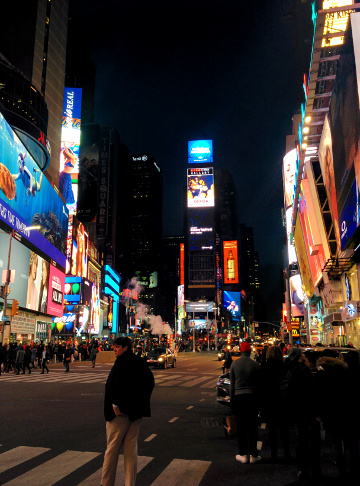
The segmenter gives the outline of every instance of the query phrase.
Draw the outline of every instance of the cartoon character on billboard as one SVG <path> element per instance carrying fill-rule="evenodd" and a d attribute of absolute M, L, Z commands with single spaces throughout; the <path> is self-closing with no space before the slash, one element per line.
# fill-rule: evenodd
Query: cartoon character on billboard
<path fill-rule="evenodd" d="M 59 189 L 61 193 L 65 199 L 67 204 L 71 205 L 75 204 L 75 199 L 72 187 L 72 182 L 71 173 L 76 166 L 77 158 L 71 148 L 65 146 L 62 151 L 62 155 L 64 159 L 64 167 L 62 171 L 59 176 Z"/>
<path fill-rule="evenodd" d="M 27 196 L 33 195 L 35 198 L 36 192 L 40 192 L 42 180 L 43 174 L 40 169 L 33 167 L 33 176 L 29 169 L 25 164 L 25 160 L 26 154 L 24 153 L 19 153 L 18 156 L 18 162 L 17 160 L 19 172 L 12 175 L 14 182 L 18 181 L 22 182 Z M 35 176 L 36 172 L 40 172 L 40 176 L 39 181 L 36 181 Z M 17 196 L 15 194 L 15 201 L 17 200 Z"/>

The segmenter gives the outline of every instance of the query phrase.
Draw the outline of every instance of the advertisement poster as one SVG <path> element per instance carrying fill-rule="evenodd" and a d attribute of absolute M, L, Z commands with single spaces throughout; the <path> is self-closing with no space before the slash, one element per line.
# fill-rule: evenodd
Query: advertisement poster
<path fill-rule="evenodd" d="M 26 307 L 26 302 L 29 276 L 29 272 L 30 250 L 19 242 L 14 238 L 12 238 L 12 244 L 10 264 L 10 269 L 15 271 L 15 281 L 10 284 L 10 292 L 9 297 L 18 300 L 20 307 Z M 2 275 L 2 271 L 7 269 L 9 244 L 9 234 L 0 233 L 0 270 Z"/>
<path fill-rule="evenodd" d="M 187 174 L 188 182 L 187 199 L 189 208 L 214 207 L 214 181 L 213 168 L 202 168 L 200 169 L 188 169 Z"/>
<path fill-rule="evenodd" d="M 34 252 L 30 251 L 29 271 L 26 304 L 26 308 L 44 313 L 47 312 L 48 288 L 50 263 L 42 258 Z"/>
<path fill-rule="evenodd" d="M 213 163 L 213 140 L 197 140 L 195 141 L 188 141 L 188 163 Z"/>
<path fill-rule="evenodd" d="M 236 240 L 232 241 L 223 241 L 223 251 L 224 273 L 224 284 L 234 284 L 239 283 L 238 258 L 238 244 Z"/>
<path fill-rule="evenodd" d="M 65 274 L 62 272 L 52 263 L 49 267 L 49 282 L 48 289 L 49 287 L 47 302 L 47 313 L 53 316 L 58 316 L 58 317 L 63 315 L 63 301 L 65 282 Z"/>
<path fill-rule="evenodd" d="M 226 309 L 231 312 L 231 316 L 232 315 L 234 320 L 240 320 L 241 316 L 241 301 L 240 292 L 234 292 L 224 291 L 223 294 L 223 304 Z"/>
<path fill-rule="evenodd" d="M 64 88 L 63 117 L 62 121 L 61 144 L 60 164 L 59 189 L 65 200 L 68 208 L 71 214 L 76 213 L 77 203 L 79 165 L 80 131 L 81 133 L 81 114 L 82 92 L 82 88 Z"/>
<path fill-rule="evenodd" d="M 65 268 L 66 239 L 68 220 L 68 212 L 65 205 L 50 183 L 40 170 L 35 161 L 0 112 L 0 220 L 22 235 L 34 245 Z M 35 225 L 41 228 L 26 231 L 24 228 Z"/>

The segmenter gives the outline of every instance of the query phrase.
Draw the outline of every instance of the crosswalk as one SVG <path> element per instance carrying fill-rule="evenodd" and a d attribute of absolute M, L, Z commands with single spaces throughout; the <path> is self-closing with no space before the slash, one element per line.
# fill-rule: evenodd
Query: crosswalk
<path fill-rule="evenodd" d="M 41 383 L 45 384 L 50 383 L 77 383 L 81 384 L 102 383 L 106 382 L 109 372 L 107 371 L 100 371 L 84 373 L 76 372 L 65 373 L 57 370 L 44 374 L 37 373 L 14 375 L 13 373 L 9 374 L 1 374 L 0 382 L 25 383 Z M 155 373 L 155 380 L 156 386 L 165 387 L 177 386 L 187 388 L 196 387 L 212 389 L 216 387 L 217 375 L 201 374 L 203 375 L 188 374 L 189 373 Z"/>
<path fill-rule="evenodd" d="M 96 452 L 76 451 L 67 450 L 47 460 L 47 454 L 51 452 L 51 448 L 20 446 L 0 453 L 0 484 L 4 486 L 27 486 L 33 484 L 37 486 L 51 486 L 64 479 L 86 464 L 86 477 L 80 482 L 73 483 L 70 476 L 66 481 L 68 486 L 97 486 L 101 483 L 102 467 L 92 471 L 96 466 L 91 467 L 91 462 L 102 454 Z M 198 486 L 212 463 L 208 461 L 179 459 L 175 458 L 164 468 L 150 486 L 178 486 L 182 485 L 193 486 Z M 116 484 L 124 484 L 124 471 L 123 456 L 120 455 L 117 469 Z M 138 474 L 147 467 L 154 457 L 138 456 Z M 32 468 L 32 461 L 40 458 L 44 461 Z M 27 470 L 23 473 L 18 473 L 19 466 L 24 466 L 21 470 Z"/>

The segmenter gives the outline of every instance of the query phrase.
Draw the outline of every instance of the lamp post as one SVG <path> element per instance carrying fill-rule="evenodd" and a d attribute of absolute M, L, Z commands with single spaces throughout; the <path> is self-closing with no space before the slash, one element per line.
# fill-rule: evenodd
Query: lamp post
<path fill-rule="evenodd" d="M 195 309 L 193 304 L 193 351 L 195 354 Z"/>
<path fill-rule="evenodd" d="M 215 339 L 215 350 L 217 350 L 217 341 L 218 337 L 217 328 L 217 307 L 216 302 L 213 302 L 213 307 L 214 319 L 214 323 L 215 329 L 214 327 Z"/>

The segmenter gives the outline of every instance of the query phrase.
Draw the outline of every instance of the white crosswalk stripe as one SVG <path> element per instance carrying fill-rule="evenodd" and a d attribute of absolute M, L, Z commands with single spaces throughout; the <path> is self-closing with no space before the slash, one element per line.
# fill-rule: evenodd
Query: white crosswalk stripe
<path fill-rule="evenodd" d="M 86 479 L 77 486 L 99 486 L 101 483 L 102 472 L 102 468 L 98 470 Z M 117 468 L 116 479 L 115 484 L 123 484 L 125 481 L 124 464 L 124 460 L 123 455 L 120 454 Z M 138 458 L 138 467 L 137 469 L 138 473 L 153 459 L 152 457 L 140 456 Z"/>
<path fill-rule="evenodd" d="M 41 375 L 38 373 L 34 373 L 22 375 L 1 375 L 1 382 L 26 383 L 79 383 L 83 384 L 100 383 L 105 383 L 108 377 L 108 372 L 93 372 L 84 373 L 74 372 L 66 373 L 63 370 L 59 371 L 51 371 L 47 374 Z M 172 374 L 155 374 L 155 382 L 156 386 L 163 387 L 179 386 L 184 387 L 191 387 L 198 386 L 202 388 L 213 388 L 216 386 L 217 376 L 210 377 L 209 374 L 198 376 L 190 375 L 186 373 L 180 373 Z"/>
<path fill-rule="evenodd" d="M 211 463 L 208 461 L 190 460 L 174 459 L 160 475 L 150 486 L 197 486 L 206 472 Z"/>
<path fill-rule="evenodd" d="M 72 472 L 90 461 L 99 455 L 101 453 L 72 451 L 66 451 L 56 457 L 10 481 L 2 484 L 5 486 L 27 486 L 31 484 L 35 484 L 38 486 L 50 486 L 62 479 Z"/>
<path fill-rule="evenodd" d="M 88 476 L 76 486 L 98 486 L 101 482 L 102 468 L 91 471 L 91 461 L 102 454 L 95 452 L 66 451 L 50 459 L 20 475 L 16 476 L 16 467 L 38 457 L 52 449 L 38 447 L 20 446 L 0 454 L 0 475 L 10 470 L 12 479 L 6 482 L 0 482 L 4 486 L 26 486 L 34 484 L 38 486 L 51 486 L 64 479 L 82 466 L 87 465 Z M 151 486 L 198 486 L 211 464 L 209 461 L 177 459 L 173 459 L 160 473 Z M 116 484 L 124 484 L 124 456 L 120 455 L 117 469 Z M 144 469 L 155 458 L 146 456 L 138 456 L 138 473 Z M 3 475 L 0 480 L 5 480 Z M 71 486 L 71 480 L 67 479 Z"/>

